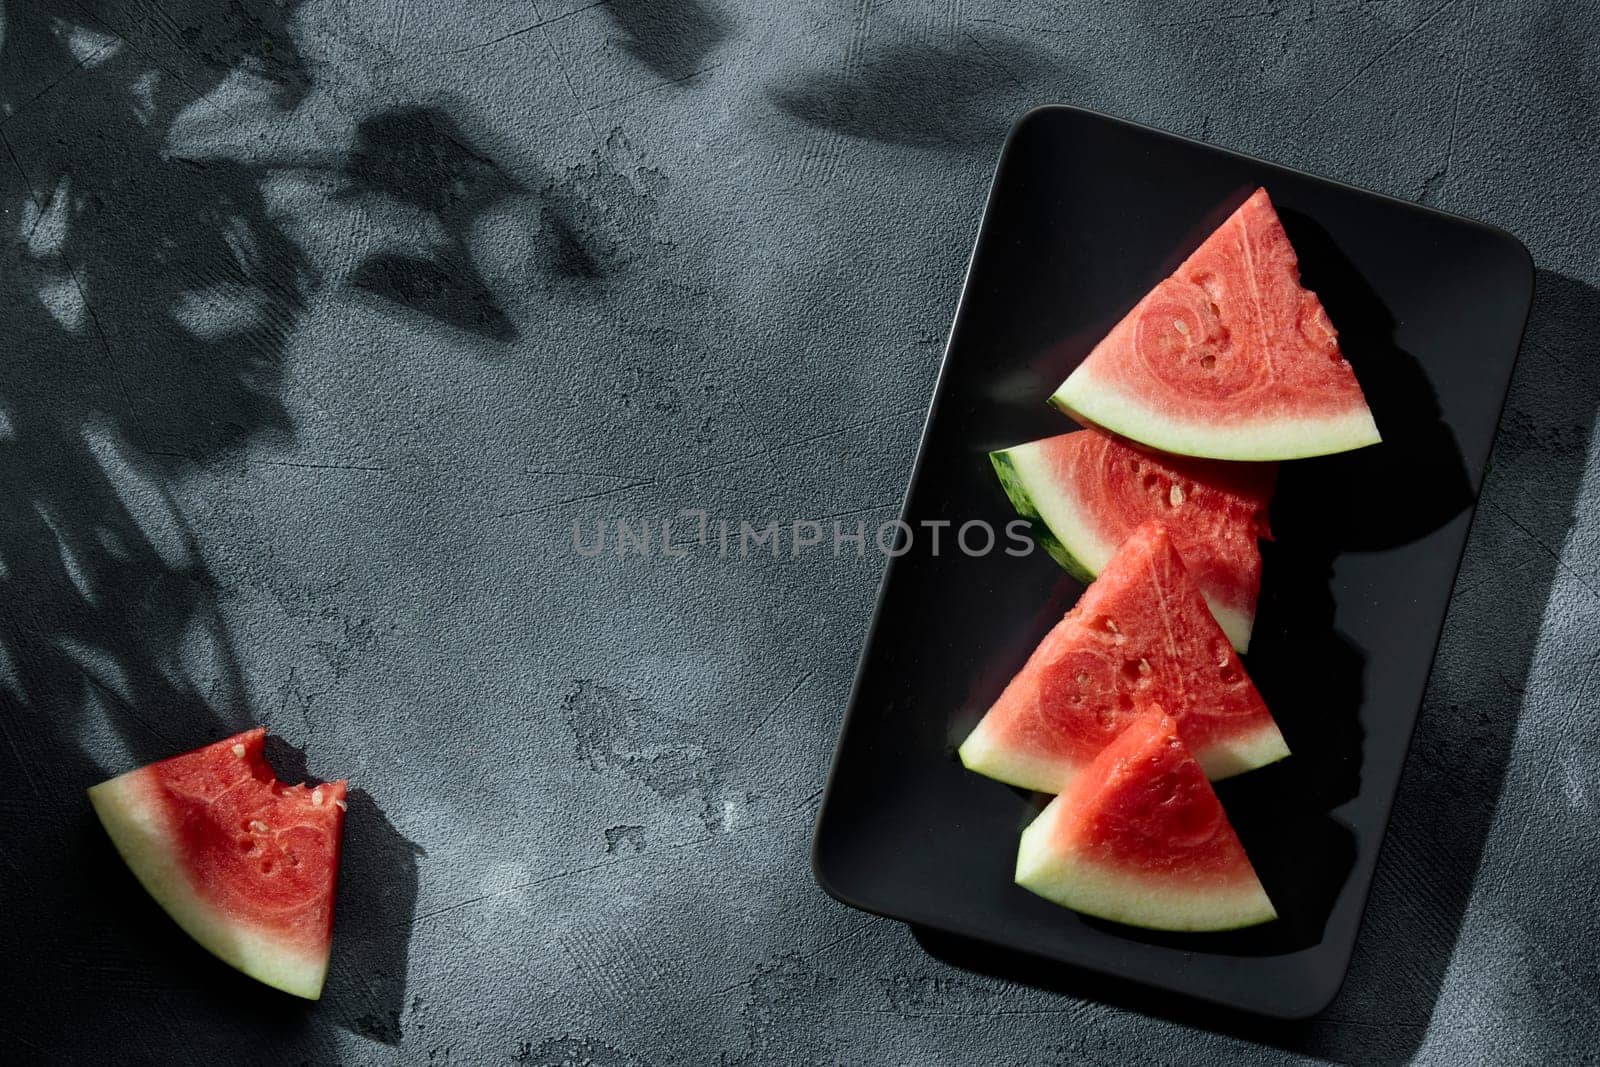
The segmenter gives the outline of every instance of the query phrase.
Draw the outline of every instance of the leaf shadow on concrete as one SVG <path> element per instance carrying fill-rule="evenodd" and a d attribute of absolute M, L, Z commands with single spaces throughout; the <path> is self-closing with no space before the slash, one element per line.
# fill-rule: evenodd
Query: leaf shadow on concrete
<path fill-rule="evenodd" d="M 108 1034 L 161 1035 L 136 1022 L 154 1012 L 183 1019 L 192 1056 L 206 1044 L 319 1041 L 318 1010 L 364 1033 L 363 1016 L 398 1014 L 403 999 L 405 946 L 416 887 L 415 851 L 359 793 L 350 810 L 350 863 L 365 870 L 340 890 L 343 911 L 388 916 L 388 942 L 364 957 L 374 973 L 355 1004 L 336 981 L 319 1009 L 242 980 L 187 940 L 136 885 L 93 819 L 82 790 L 108 775 L 214 740 L 255 721 L 239 655 L 216 603 L 220 589 L 178 499 L 180 478 L 293 439 L 294 428 L 281 399 L 284 348 L 322 274 L 285 234 L 261 197 L 265 166 L 222 159 L 186 160 L 168 153 L 167 136 L 178 116 L 239 70 L 270 83 L 273 105 L 288 113 L 313 85 L 290 28 L 295 5 L 248 0 L 221 8 L 195 2 L 165 6 L 161 25 L 74 3 L 7 4 L 0 64 L 0 188 L 8 226 L 0 275 L 7 306 L 0 339 L 0 493 L 0 771 L 17 785 L 28 814 L 2 820 L 0 877 L 10 909 L 0 940 L 0 993 L 13 1037 L 77 1059 L 105 1055 Z M 279 750 L 280 772 L 305 771 L 304 763 Z"/>
<path fill-rule="evenodd" d="M 732 31 L 732 22 L 720 8 L 703 0 L 607 0 L 602 7 L 625 35 L 623 44 L 626 51 L 651 71 L 668 81 L 682 81 L 701 70 L 706 58 Z"/>
<path fill-rule="evenodd" d="M 522 186 L 491 158 L 474 148 L 449 114 L 437 106 L 414 106 L 385 110 L 365 118 L 357 127 L 355 144 L 341 167 L 346 184 L 339 198 L 388 198 L 436 220 L 439 237 L 427 254 L 391 251 L 377 252 L 356 267 L 349 280 L 353 287 L 444 323 L 501 342 L 514 340 L 519 332 L 472 261 L 469 243 L 474 220 L 506 199 L 524 193 Z"/>
<path fill-rule="evenodd" d="M 861 139 L 951 152 L 971 145 L 993 143 L 1015 116 L 1016 109 L 1007 100 L 1042 64 L 1041 56 L 1029 45 L 999 34 L 965 32 L 938 43 L 922 42 L 899 43 L 870 49 L 853 69 L 842 72 L 815 70 L 798 73 L 766 88 L 767 99 L 781 111 L 803 124 Z"/>
<path fill-rule="evenodd" d="M 536 227 L 527 262 L 498 284 L 573 300 L 602 297 L 627 260 L 623 234 L 613 233 L 627 211 L 614 197 L 620 191 L 639 196 L 620 173 L 609 172 L 600 157 L 560 177 L 523 162 L 517 177 L 468 135 L 444 104 L 432 103 L 382 108 L 359 121 L 350 154 L 298 162 L 334 177 L 333 200 L 363 213 L 382 240 L 350 271 L 345 283 L 402 321 L 417 315 L 504 345 L 517 340 L 522 331 L 474 260 L 472 241 L 490 214 L 523 215 L 520 224 Z"/>

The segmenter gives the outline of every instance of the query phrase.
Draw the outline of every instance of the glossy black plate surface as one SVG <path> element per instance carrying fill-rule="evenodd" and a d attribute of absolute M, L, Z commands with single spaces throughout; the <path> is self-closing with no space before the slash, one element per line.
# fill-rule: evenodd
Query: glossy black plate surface
<path fill-rule="evenodd" d="M 1277 541 L 1265 546 L 1264 593 L 1247 663 L 1295 754 L 1281 764 L 1221 784 L 1218 790 L 1282 918 L 1257 929 L 1209 936 L 1151 933 L 1083 917 L 1045 902 L 1011 883 L 1018 834 L 1041 802 L 963 770 L 953 751 L 1038 641 L 1083 589 L 1039 551 L 1025 558 L 930 551 L 926 535 L 888 566 L 816 829 L 814 872 L 828 893 L 855 907 L 1254 1012 L 1297 1018 L 1320 1011 L 1339 989 L 1350 956 L 1531 300 L 1533 268 L 1523 245 L 1496 229 L 1091 112 L 1054 106 L 1029 113 L 1015 128 L 1002 153 L 901 518 L 907 522 L 987 520 L 999 529 L 1013 516 L 985 457 L 989 450 L 1074 428 L 1044 400 L 1105 332 L 1259 184 L 1268 187 L 1300 256 L 1304 281 L 1321 295 L 1371 403 L 1385 443 L 1353 454 L 1284 464 L 1272 515 Z"/>

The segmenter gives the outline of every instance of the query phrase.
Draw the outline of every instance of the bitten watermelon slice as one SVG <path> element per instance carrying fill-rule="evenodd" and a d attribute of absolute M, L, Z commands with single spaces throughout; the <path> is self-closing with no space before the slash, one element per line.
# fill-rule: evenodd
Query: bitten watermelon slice
<path fill-rule="evenodd" d="M 280 784 L 263 756 L 265 729 L 257 728 L 98 784 L 87 791 L 93 807 L 125 862 L 163 909 L 203 947 L 244 973 L 278 989 L 312 1000 L 320 996 L 328 965 L 346 793 L 343 780 L 313 787 Z"/>
<path fill-rule="evenodd" d="M 1143 298 L 1088 355 L 1050 400 L 1076 418 L 1167 452 L 1221 459 L 1280 460 L 1339 452 L 1378 443 L 1379 433 L 1351 366 L 1341 355 L 1336 332 L 1317 296 L 1299 284 L 1298 258 L 1264 189 L 1259 189 L 1172 274 Z"/>
<path fill-rule="evenodd" d="M 1263 567 L 1257 539 L 1270 536 L 1267 513 L 1277 469 L 1273 464 L 1239 464 L 1154 454 L 1092 429 L 1032 442 L 991 453 L 991 460 L 1010 499 L 1020 514 L 1034 521 L 1036 537 L 1049 554 L 1066 569 L 1087 582 L 1102 571 L 1123 540 L 1143 521 L 1162 521 L 1214 615 L 1236 650 L 1248 648 Z"/>
<path fill-rule="evenodd" d="M 1164 527 L 1151 521 L 1133 532 L 1067 615 L 1051 630 L 959 749 L 960 758 L 969 769 L 1018 787 L 1059 794 L 1125 728 L 1139 705 L 1155 701 L 1168 709 L 1203 770 L 1217 780 L 1282 759 L 1289 752 L 1274 720 L 1187 571 Z"/>
<path fill-rule="evenodd" d="M 1079 912 L 1145 928 L 1182 931 L 1216 931 L 1255 925 L 1276 918 L 1276 913 L 1204 772 L 1181 741 L 1179 726 L 1156 706 L 1140 714 L 1080 776 L 1069 791 L 1055 798 L 1021 834 L 1015 881 L 1029 890 Z"/>

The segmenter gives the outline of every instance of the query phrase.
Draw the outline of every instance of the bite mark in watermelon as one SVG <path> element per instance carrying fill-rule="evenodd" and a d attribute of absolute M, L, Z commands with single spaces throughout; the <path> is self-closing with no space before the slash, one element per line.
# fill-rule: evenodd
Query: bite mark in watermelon
<path fill-rule="evenodd" d="M 1036 539 L 1057 562 L 1085 582 L 1101 572 L 1124 539 L 1143 521 L 1162 521 L 1211 610 L 1236 650 L 1247 650 L 1259 592 L 1262 562 L 1257 539 L 1270 536 L 1266 513 L 1275 481 L 1276 465 L 1231 463 L 1154 454 L 1091 428 L 990 453 L 1000 480 L 1018 513 L 1033 521 Z"/>
<path fill-rule="evenodd" d="M 1136 715 L 1135 709 L 1153 701 L 1167 708 L 1207 776 L 1217 780 L 1279 760 L 1289 754 L 1279 729 L 1224 633 L 1212 615 L 1163 526 L 1150 521 L 1133 532 L 1067 615 L 1051 630 L 962 745 L 958 754 L 969 769 L 1015 786 L 1053 793 L 1063 792 Z"/>
<path fill-rule="evenodd" d="M 1178 725 L 1155 705 L 1141 714 L 1086 768 L 1068 792 L 1056 797 L 1022 833 L 1016 869 L 1016 883 L 1054 902 L 1086 914 L 1145 928 L 1180 931 L 1217 931 L 1250 926 L 1276 919 L 1276 913 L 1203 770 L 1182 742 Z"/>
<path fill-rule="evenodd" d="M 1234 460 L 1282 460 L 1340 452 L 1378 443 L 1381 438 L 1353 370 L 1341 353 L 1336 332 L 1317 296 L 1301 286 L 1297 256 L 1265 190 L 1260 188 L 1175 271 L 1134 306 L 1051 397 L 1052 402 L 1076 418 L 1170 453 Z"/>
<path fill-rule="evenodd" d="M 177 924 L 206 949 L 244 973 L 280 990 L 313 1000 L 320 996 L 328 965 L 334 913 L 334 896 L 346 802 L 346 782 L 338 781 L 312 787 L 279 783 L 264 756 L 265 729 L 257 728 L 102 782 L 88 790 L 89 799 L 121 856 L 144 887 Z"/>

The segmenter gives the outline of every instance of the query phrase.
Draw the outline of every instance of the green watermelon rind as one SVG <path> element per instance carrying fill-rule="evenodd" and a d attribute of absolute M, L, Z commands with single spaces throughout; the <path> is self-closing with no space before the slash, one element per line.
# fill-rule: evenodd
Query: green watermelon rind
<path fill-rule="evenodd" d="M 989 457 L 1001 484 L 1015 511 L 1030 522 L 1035 540 L 1051 558 L 1076 578 L 1086 583 L 1093 581 L 1099 569 L 1088 566 L 1065 542 L 1043 513 L 1044 509 L 1036 498 L 1049 483 L 1029 475 L 1028 469 L 1030 456 L 1027 445 L 989 452 Z"/>
<path fill-rule="evenodd" d="M 1050 398 L 1050 403 L 1079 422 L 1101 428 L 1168 453 L 1213 459 L 1257 462 L 1301 459 L 1349 451 L 1380 443 L 1382 439 L 1368 407 L 1338 415 L 1304 418 L 1287 417 L 1264 419 L 1254 423 L 1209 426 L 1198 422 L 1179 422 L 1162 416 L 1108 384 L 1095 381 L 1084 366 L 1074 371 Z"/>
<path fill-rule="evenodd" d="M 1018 885 L 1057 904 L 1087 915 L 1146 929 L 1181 932 L 1220 932 L 1259 925 L 1277 918 L 1276 910 L 1257 878 L 1218 889 L 1201 890 L 1189 883 L 1140 876 L 1132 871 L 1115 869 L 1080 853 L 1060 853 L 1049 846 L 1065 801 L 1058 796 L 1024 830 L 1019 844 L 1015 880 Z"/>
<path fill-rule="evenodd" d="M 1094 536 L 1080 515 L 1084 508 L 1078 500 L 1064 492 L 1047 466 L 1037 458 L 1042 442 L 1032 442 L 988 453 L 1005 493 L 1018 514 L 1029 521 L 1036 541 L 1056 562 L 1081 582 L 1093 582 L 1118 547 Z M 1247 652 L 1253 625 L 1253 616 L 1219 602 L 1202 590 L 1212 613 L 1237 651 Z"/>
<path fill-rule="evenodd" d="M 968 770 L 1011 786 L 1057 795 L 1069 788 L 1088 761 L 1043 757 L 998 741 L 990 735 L 985 715 L 959 747 L 957 756 Z M 1266 721 L 1253 733 L 1221 740 L 1193 753 L 1209 781 L 1219 781 L 1280 761 L 1290 755 L 1290 751 L 1275 721 Z"/>
<path fill-rule="evenodd" d="M 90 803 L 125 863 L 152 898 L 191 937 L 205 949 L 244 974 L 284 992 L 313 1001 L 320 998 L 328 967 L 328 955 L 288 949 L 268 936 L 228 919 L 196 892 L 185 875 L 185 865 L 171 842 L 171 835 L 142 771 L 134 771 L 88 789 Z"/>

